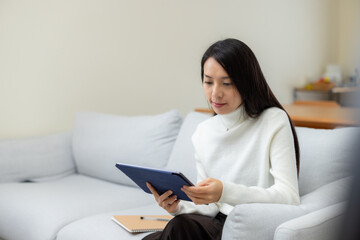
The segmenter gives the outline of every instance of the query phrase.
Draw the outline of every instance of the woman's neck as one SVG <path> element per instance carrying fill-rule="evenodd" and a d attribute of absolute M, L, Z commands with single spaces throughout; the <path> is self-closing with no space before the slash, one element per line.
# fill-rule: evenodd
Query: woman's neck
<path fill-rule="evenodd" d="M 232 112 L 231 113 L 223 114 L 219 114 L 218 117 L 225 130 L 228 131 L 236 125 L 244 120 L 245 117 L 245 113 L 243 105 L 240 105 L 239 107 Z"/>

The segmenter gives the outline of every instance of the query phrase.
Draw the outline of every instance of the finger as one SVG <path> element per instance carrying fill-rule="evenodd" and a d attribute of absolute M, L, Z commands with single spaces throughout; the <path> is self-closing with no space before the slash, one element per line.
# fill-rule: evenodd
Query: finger
<path fill-rule="evenodd" d="M 187 196 L 192 200 L 193 203 L 197 205 L 203 204 L 207 204 L 210 202 L 208 202 L 204 199 L 199 198 L 191 196 Z"/>
<path fill-rule="evenodd" d="M 194 194 L 206 194 L 209 192 L 209 188 L 208 186 L 204 186 L 198 187 L 200 186 L 195 187 L 183 186 L 182 190 L 185 192 L 186 192 Z"/>
<path fill-rule="evenodd" d="M 158 193 L 154 187 L 148 182 L 146 182 L 146 184 L 149 189 L 156 199 L 158 199 L 160 195 Z"/>
<path fill-rule="evenodd" d="M 209 204 L 210 202 L 214 202 L 210 199 L 212 199 L 212 194 L 210 193 L 197 193 L 189 192 L 186 190 L 184 190 L 185 194 L 196 204 Z"/>
<path fill-rule="evenodd" d="M 174 195 L 172 196 L 167 198 L 161 203 L 163 207 L 167 207 L 171 206 L 174 202 L 178 200 L 176 195 Z"/>
<path fill-rule="evenodd" d="M 162 202 L 168 199 L 173 193 L 171 190 L 169 190 L 167 191 L 160 196 L 159 198 L 159 202 Z"/>
<path fill-rule="evenodd" d="M 177 196 L 175 195 L 167 198 L 163 201 L 159 201 L 159 205 L 163 208 L 168 211 L 170 209 L 171 209 L 173 203 L 177 200 Z"/>
<path fill-rule="evenodd" d="M 212 180 L 211 178 L 207 178 L 207 179 L 201 181 L 195 186 L 205 186 L 211 184 Z"/>
<path fill-rule="evenodd" d="M 187 196 L 194 201 L 196 198 L 196 201 L 203 200 L 205 200 L 205 202 L 208 196 L 208 194 L 200 194 L 191 192 L 187 192 L 186 190 L 184 191 Z"/>
<path fill-rule="evenodd" d="M 208 203 L 208 201 L 207 196 L 200 196 L 192 195 L 188 195 L 189 198 L 195 203 Z"/>
<path fill-rule="evenodd" d="M 180 199 L 177 199 L 172 205 L 168 205 L 170 206 L 166 209 L 164 209 L 170 213 L 175 213 L 178 209 L 178 205 L 180 201 Z"/>
<path fill-rule="evenodd" d="M 176 195 L 174 195 L 168 198 L 169 200 L 169 205 L 171 205 L 175 203 L 178 199 Z"/>
<path fill-rule="evenodd" d="M 171 205 L 172 208 L 176 207 L 176 209 L 180 201 L 180 199 L 176 199 Z"/>

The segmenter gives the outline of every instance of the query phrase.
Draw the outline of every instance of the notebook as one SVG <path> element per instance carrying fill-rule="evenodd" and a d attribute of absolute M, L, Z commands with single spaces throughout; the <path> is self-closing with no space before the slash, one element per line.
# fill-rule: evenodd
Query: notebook
<path fill-rule="evenodd" d="M 112 217 L 113 221 L 118 224 L 129 232 L 133 233 L 138 232 L 147 232 L 162 231 L 170 220 L 174 217 L 170 215 L 116 215 Z M 161 220 L 152 220 L 155 218 L 163 219 Z M 141 217 L 146 218 L 148 219 L 141 219 Z M 164 220 L 168 219 L 168 221 L 164 221 Z"/>

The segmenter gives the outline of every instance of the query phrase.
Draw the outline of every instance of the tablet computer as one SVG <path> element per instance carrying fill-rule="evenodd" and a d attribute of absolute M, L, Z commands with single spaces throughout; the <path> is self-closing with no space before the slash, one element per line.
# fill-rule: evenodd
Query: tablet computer
<path fill-rule="evenodd" d="M 195 186 L 180 172 L 176 172 L 168 170 L 157 169 L 121 163 L 117 163 L 116 166 L 119 169 L 131 179 L 142 189 L 146 192 L 151 194 L 151 192 L 146 185 L 146 182 L 149 182 L 157 191 L 160 195 L 164 193 L 169 190 L 173 191 L 173 195 L 176 195 L 178 199 L 189 201 L 191 200 L 181 189 L 184 185 Z"/>

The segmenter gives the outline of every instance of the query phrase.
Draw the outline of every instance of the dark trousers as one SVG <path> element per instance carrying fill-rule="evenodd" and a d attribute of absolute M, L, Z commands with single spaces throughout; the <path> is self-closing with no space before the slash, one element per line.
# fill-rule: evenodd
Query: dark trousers
<path fill-rule="evenodd" d="M 203 239 L 206 240 L 220 240 L 221 238 L 223 226 L 227 216 L 219 212 L 215 217 L 210 217 L 202 215 L 192 214 L 184 214 L 176 216 L 170 221 L 162 232 L 155 232 L 150 234 L 143 238 L 143 240 L 192 240 L 190 239 L 199 240 Z"/>

